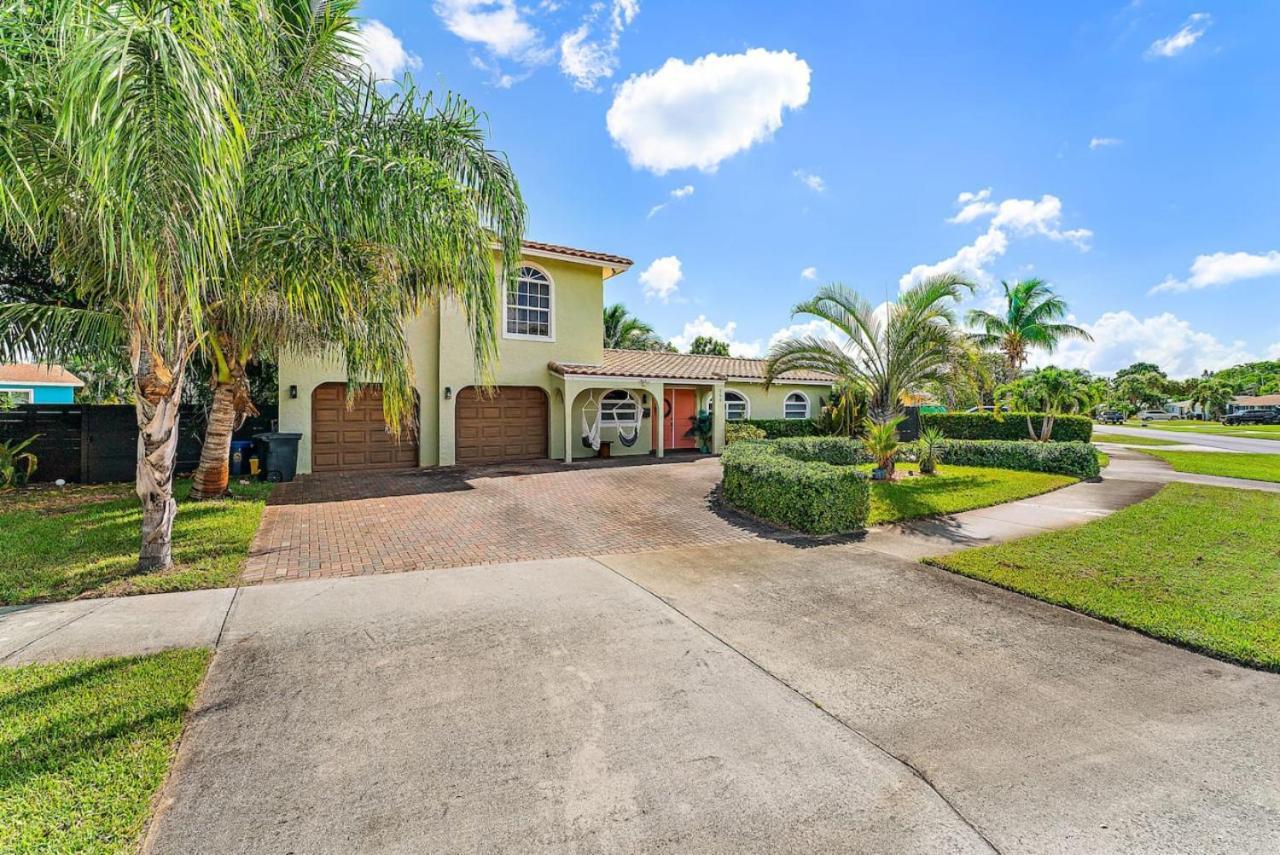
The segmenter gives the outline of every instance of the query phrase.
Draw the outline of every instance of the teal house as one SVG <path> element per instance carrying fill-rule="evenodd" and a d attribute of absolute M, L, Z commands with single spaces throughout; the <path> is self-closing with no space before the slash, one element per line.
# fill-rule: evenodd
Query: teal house
<path fill-rule="evenodd" d="M 83 381 L 59 365 L 13 364 L 0 364 L 0 394 L 19 404 L 74 404 L 76 390 L 84 386 Z"/>

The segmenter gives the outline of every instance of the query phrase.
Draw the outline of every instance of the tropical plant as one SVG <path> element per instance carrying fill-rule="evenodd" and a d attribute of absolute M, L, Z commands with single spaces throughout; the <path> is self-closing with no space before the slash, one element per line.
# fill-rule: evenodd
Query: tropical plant
<path fill-rule="evenodd" d="M 629 313 L 624 304 L 616 303 L 603 308 L 603 323 L 604 327 L 603 344 L 605 348 L 631 350 L 650 350 L 661 349 L 664 343 L 656 335 L 652 327 Z"/>
<path fill-rule="evenodd" d="M 508 283 L 516 276 L 523 213 L 505 162 L 483 148 L 477 113 L 456 98 L 437 104 L 412 92 L 386 98 L 355 70 L 354 0 L 159 0 L 68 0 L 47 4 L 9 3 L 0 18 L 0 211 L 2 230 L 25 251 L 47 247 L 55 278 L 72 282 L 84 307 L 55 312 L 25 307 L 5 316 L 32 336 L 127 340 L 140 433 L 137 491 L 143 505 L 142 569 L 170 565 L 178 407 L 188 362 L 201 346 L 227 361 L 277 342 L 273 330 L 246 346 L 235 319 L 260 316 L 259 297 L 306 335 L 318 330 L 347 364 L 351 377 L 383 383 L 384 410 L 393 428 L 412 419 L 412 379 L 403 334 L 405 311 L 448 296 L 459 298 L 473 327 L 478 364 L 488 365 L 496 347 L 493 242 L 497 238 Z"/>
<path fill-rule="evenodd" d="M 870 418 L 882 424 L 901 412 L 902 396 L 922 390 L 933 383 L 946 383 L 964 339 L 955 322 L 955 303 L 972 285 L 951 274 L 923 280 L 900 294 L 897 302 L 878 309 L 866 298 L 838 284 L 823 286 L 812 299 L 796 305 L 792 315 L 810 315 L 828 322 L 840 334 L 842 341 L 812 335 L 788 339 L 775 345 L 768 354 L 765 382 L 769 385 L 790 370 L 818 370 L 834 375 L 843 386 L 860 386 L 866 393 Z"/>
<path fill-rule="evenodd" d="M 822 407 L 819 418 L 820 432 L 832 435 L 853 436 L 859 432 L 866 417 L 868 404 L 866 388 L 864 384 L 841 382 L 834 386 L 830 403 Z"/>
<path fill-rule="evenodd" d="M 1099 402 L 1097 386 L 1083 373 L 1045 366 L 1003 387 L 1000 391 L 1002 404 L 1012 410 L 1024 411 L 1028 435 L 1033 440 L 1046 442 L 1051 441 L 1055 417 L 1065 414 L 1074 414 L 1090 410 Z M 1043 412 L 1038 435 L 1033 424 L 1031 412 Z"/>
<path fill-rule="evenodd" d="M 1200 406 L 1208 418 L 1213 419 L 1219 418 L 1227 409 L 1235 396 L 1235 390 L 1228 384 L 1220 380 L 1212 379 L 1207 379 L 1198 382 L 1192 392 L 1189 401 L 1194 406 Z"/>
<path fill-rule="evenodd" d="M 683 436 L 694 438 L 698 445 L 699 450 L 704 453 L 709 453 L 712 446 L 714 434 L 714 419 L 712 413 L 703 409 L 699 409 L 696 415 L 690 418 L 690 428 Z"/>
<path fill-rule="evenodd" d="M 27 483 L 37 467 L 38 460 L 35 454 L 25 450 L 40 437 L 36 435 L 22 441 L 0 441 L 0 489 L 7 489 Z"/>
<path fill-rule="evenodd" d="M 877 469 L 883 479 L 892 479 L 895 471 L 895 460 L 900 447 L 897 429 L 904 417 L 896 416 L 883 421 L 865 420 L 862 441 L 863 447 L 874 460 Z"/>
<path fill-rule="evenodd" d="M 1052 353 L 1062 341 L 1070 339 L 1092 340 L 1091 335 L 1081 327 L 1061 322 L 1068 314 L 1067 305 L 1044 280 L 1030 279 L 1012 283 L 1002 281 L 1005 303 L 1004 311 L 998 314 L 979 309 L 970 310 L 966 318 L 968 324 L 979 329 L 973 339 L 982 346 L 996 349 L 1003 353 L 1010 368 L 1015 373 L 1021 371 L 1031 349 L 1036 348 Z"/>
<path fill-rule="evenodd" d="M 700 335 L 695 337 L 690 346 L 690 354 L 729 357 L 730 351 L 728 343 L 709 336 Z"/>
<path fill-rule="evenodd" d="M 923 427 L 916 444 L 918 457 L 919 471 L 922 475 L 931 475 L 936 473 L 937 460 L 946 438 L 940 429 L 935 428 Z"/>

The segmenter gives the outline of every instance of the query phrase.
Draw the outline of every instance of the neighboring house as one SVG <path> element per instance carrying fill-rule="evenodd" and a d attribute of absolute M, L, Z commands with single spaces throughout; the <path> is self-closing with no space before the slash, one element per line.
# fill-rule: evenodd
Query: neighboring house
<path fill-rule="evenodd" d="M 1258 396 L 1235 396 L 1228 407 L 1228 412 L 1232 413 L 1256 410 L 1280 411 L 1280 394 Z"/>
<path fill-rule="evenodd" d="M 2 364 L 0 368 L 0 393 L 20 404 L 74 404 L 75 390 L 84 386 L 84 382 L 59 365 L 25 364 Z"/>
<path fill-rule="evenodd" d="M 583 438 L 599 422 L 599 437 L 615 456 L 654 454 L 697 447 L 694 437 L 685 436 L 699 408 L 714 413 L 713 452 L 723 449 L 725 420 L 749 418 L 809 418 L 817 415 L 821 398 L 830 394 L 831 377 L 818 373 L 789 374 L 766 391 L 763 382 L 764 360 L 641 351 L 606 350 L 603 345 L 604 282 L 633 265 L 629 258 L 554 245 L 525 242 L 518 285 L 501 300 L 498 355 L 492 397 L 477 388 L 469 332 L 462 310 L 453 302 L 426 311 L 407 324 L 419 402 L 418 433 L 395 442 L 386 431 L 377 386 L 368 386 L 350 409 L 346 405 L 345 370 L 336 362 L 281 354 L 279 430 L 301 432 L 298 471 L 305 472 L 503 462 L 551 458 L 569 461 L 598 454 Z"/>

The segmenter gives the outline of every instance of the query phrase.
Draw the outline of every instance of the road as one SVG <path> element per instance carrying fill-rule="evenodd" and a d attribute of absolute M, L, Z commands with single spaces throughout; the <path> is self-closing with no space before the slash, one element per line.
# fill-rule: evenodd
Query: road
<path fill-rule="evenodd" d="M 1134 427 L 1111 425 L 1095 425 L 1095 433 L 1119 434 L 1163 439 L 1238 452 L 1273 454 L 1280 454 L 1280 440 L 1261 439 L 1179 431 L 1170 431 L 1141 427 Z"/>

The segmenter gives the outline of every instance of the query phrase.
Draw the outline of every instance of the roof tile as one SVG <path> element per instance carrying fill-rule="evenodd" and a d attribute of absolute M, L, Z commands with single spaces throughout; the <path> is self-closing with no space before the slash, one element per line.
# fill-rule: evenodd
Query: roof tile
<path fill-rule="evenodd" d="M 766 360 L 650 351 L 606 349 L 600 365 L 551 361 L 549 365 L 550 370 L 561 375 L 717 381 L 722 380 L 743 380 L 753 382 L 764 382 Z M 836 378 L 823 372 L 803 370 L 784 373 L 778 379 L 782 381 L 833 382 Z"/>
<path fill-rule="evenodd" d="M 59 365 L 29 364 L 20 363 L 18 364 L 0 364 L 0 382 L 10 383 L 57 384 L 64 385 L 69 384 L 78 387 L 84 386 L 84 382 L 79 378 Z"/>

